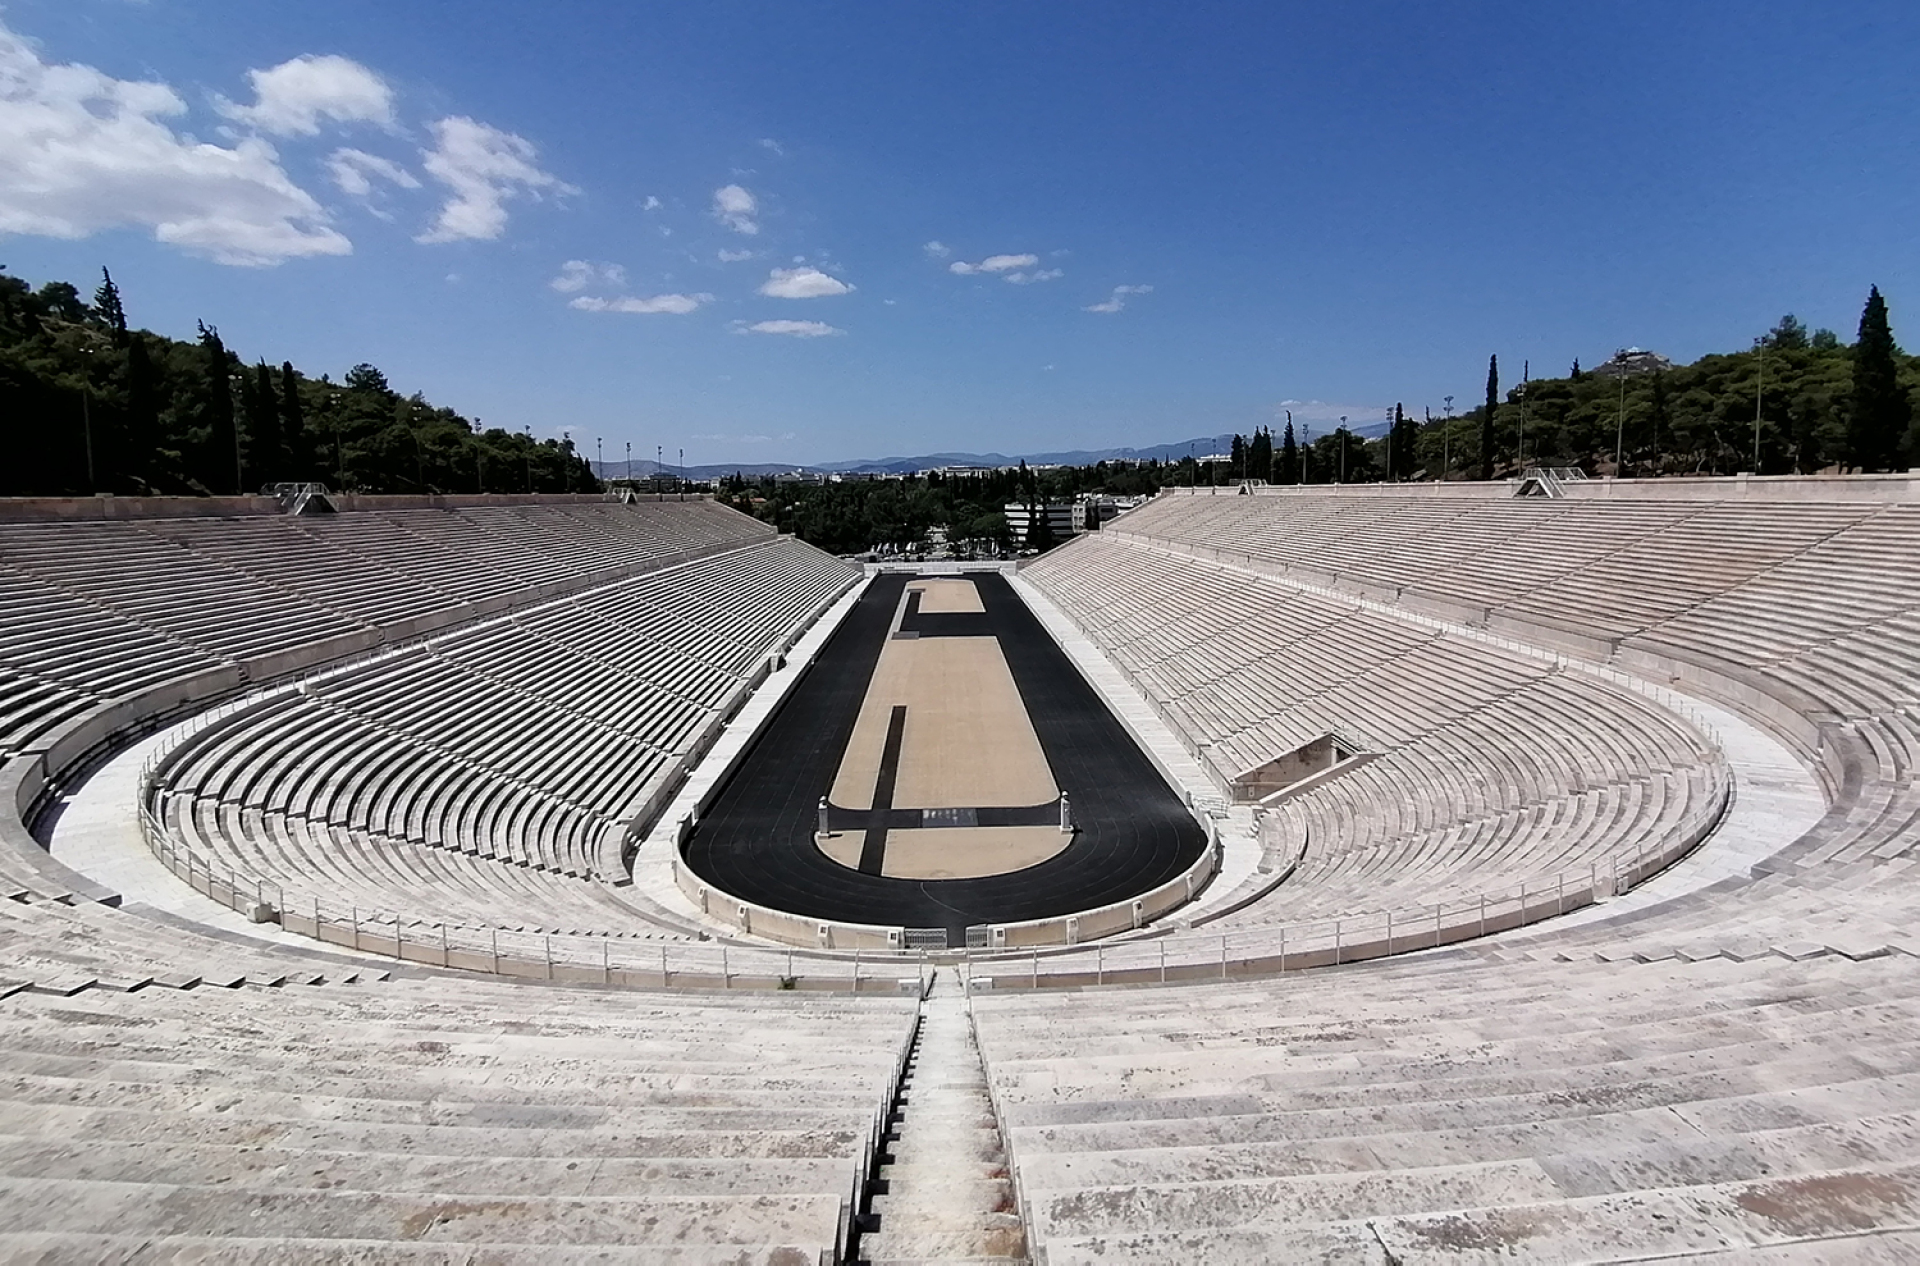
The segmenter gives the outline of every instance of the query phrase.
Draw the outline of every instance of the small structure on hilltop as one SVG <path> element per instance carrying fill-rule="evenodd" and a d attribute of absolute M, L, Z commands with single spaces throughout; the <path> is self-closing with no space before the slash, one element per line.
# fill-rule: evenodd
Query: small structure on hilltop
<path fill-rule="evenodd" d="M 1635 347 L 1618 349 L 1612 358 L 1588 371 L 1594 376 L 1614 378 L 1634 376 L 1670 370 L 1675 366 L 1669 359 L 1658 353 Z"/>

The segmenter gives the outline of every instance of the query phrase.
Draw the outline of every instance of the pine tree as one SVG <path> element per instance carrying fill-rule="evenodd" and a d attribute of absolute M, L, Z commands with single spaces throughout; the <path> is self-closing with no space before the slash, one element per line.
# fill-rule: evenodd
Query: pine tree
<path fill-rule="evenodd" d="M 1499 385 L 1497 355 L 1490 356 L 1486 390 L 1486 400 L 1481 425 L 1479 452 L 1482 480 L 1494 479 L 1494 418 L 1498 403 L 1498 389 Z"/>
<path fill-rule="evenodd" d="M 1911 402 L 1898 383 L 1896 357 L 1898 350 L 1892 337 L 1886 304 L 1876 286 L 1871 289 L 1860 320 L 1858 336 L 1853 352 L 1853 383 L 1848 436 L 1853 464 L 1866 471 L 1892 467 L 1912 419 Z"/>
<path fill-rule="evenodd" d="M 244 490 L 244 475 L 232 396 L 231 357 L 215 328 L 199 322 L 199 340 L 203 355 L 203 386 L 200 417 L 209 431 L 202 473 L 209 491 L 227 491 L 239 496 Z"/>
<path fill-rule="evenodd" d="M 102 267 L 103 282 L 94 295 L 93 312 L 96 318 L 112 335 L 116 344 L 124 348 L 128 341 L 128 324 L 120 293 L 108 270 Z"/>
<path fill-rule="evenodd" d="M 1304 482 L 1304 476 L 1299 467 L 1299 449 L 1297 444 L 1291 419 L 1289 414 L 1283 434 L 1281 454 L 1281 478 L 1284 482 L 1297 483 Z"/>

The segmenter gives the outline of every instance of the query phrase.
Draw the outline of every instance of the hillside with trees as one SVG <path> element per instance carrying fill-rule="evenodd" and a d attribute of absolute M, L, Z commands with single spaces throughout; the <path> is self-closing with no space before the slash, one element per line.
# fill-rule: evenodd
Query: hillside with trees
<path fill-rule="evenodd" d="M 217 328 L 203 323 L 194 342 L 172 339 L 133 327 L 119 289 L 105 271 L 90 303 L 70 282 L 50 282 L 38 288 L 0 271 L 0 416 L 6 461 L 0 464 L 0 495 L 74 496 L 92 493 L 214 495 L 259 491 L 272 483 L 316 481 L 340 489 L 378 493 L 580 491 L 600 486 L 569 443 L 489 427 L 414 395 L 404 396 L 371 364 L 356 365 L 338 382 L 304 375 L 289 362 L 245 364 L 226 346 Z"/>

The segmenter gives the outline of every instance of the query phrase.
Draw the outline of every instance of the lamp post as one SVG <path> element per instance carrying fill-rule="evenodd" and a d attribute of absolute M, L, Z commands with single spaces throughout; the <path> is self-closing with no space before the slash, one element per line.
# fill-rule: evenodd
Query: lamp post
<path fill-rule="evenodd" d="M 1754 341 L 1758 357 L 1754 435 L 1753 474 L 1760 475 L 1762 409 L 1764 382 L 1764 354 L 1767 340 L 1762 336 Z"/>
<path fill-rule="evenodd" d="M 1340 449 L 1340 473 L 1339 484 L 1344 485 L 1345 479 L 1348 441 L 1347 416 L 1341 414 L 1339 431 Z"/>
<path fill-rule="evenodd" d="M 1453 395 L 1443 396 L 1443 403 L 1445 419 L 1443 423 L 1443 466 L 1441 478 L 1444 482 L 1450 472 L 1450 444 Z"/>
<path fill-rule="evenodd" d="M 1616 456 L 1614 477 L 1618 480 L 1622 475 L 1624 424 L 1624 403 L 1626 376 L 1623 368 L 1620 374 L 1620 386 L 1616 433 Z"/>
<path fill-rule="evenodd" d="M 90 383 L 93 346 L 83 344 L 80 349 L 83 358 L 81 363 L 82 377 L 83 433 L 85 451 L 87 484 L 89 495 L 98 492 L 90 411 Z"/>

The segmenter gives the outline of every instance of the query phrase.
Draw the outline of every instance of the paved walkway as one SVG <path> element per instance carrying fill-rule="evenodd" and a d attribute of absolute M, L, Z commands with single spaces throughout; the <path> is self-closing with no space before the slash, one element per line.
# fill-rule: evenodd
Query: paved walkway
<path fill-rule="evenodd" d="M 141 768 L 151 754 L 166 743 L 173 732 L 196 724 L 191 719 L 121 750 L 61 800 L 48 845 L 53 858 L 120 893 L 125 905 L 139 904 L 263 942 L 314 947 L 314 940 L 284 932 L 277 923 L 257 924 L 194 891 L 157 860 L 148 848 L 136 817 Z"/>

